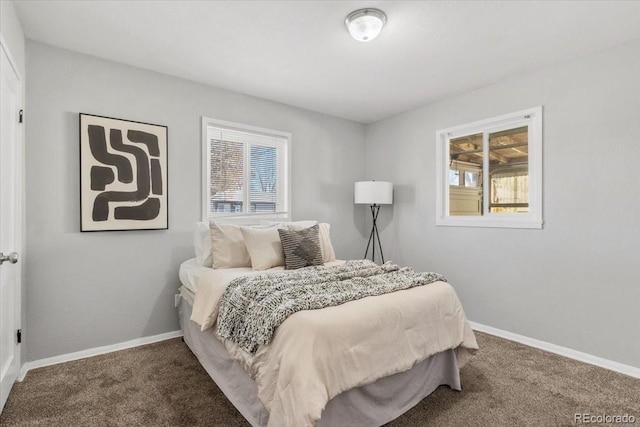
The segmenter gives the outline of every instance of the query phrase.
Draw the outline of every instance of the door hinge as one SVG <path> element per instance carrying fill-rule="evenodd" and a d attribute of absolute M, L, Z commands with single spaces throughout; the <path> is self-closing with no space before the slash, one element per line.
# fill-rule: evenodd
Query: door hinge
<path fill-rule="evenodd" d="M 23 109 L 19 110 L 19 123 L 23 123 L 23 110 L 21 110 Z"/>
<path fill-rule="evenodd" d="M 22 340 L 22 333 L 21 329 L 18 329 L 16 335 L 17 343 L 20 344 Z"/>

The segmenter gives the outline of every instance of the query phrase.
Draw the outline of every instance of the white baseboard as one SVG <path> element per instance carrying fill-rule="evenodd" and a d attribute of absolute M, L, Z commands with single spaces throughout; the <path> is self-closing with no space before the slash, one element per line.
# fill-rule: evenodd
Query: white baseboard
<path fill-rule="evenodd" d="M 180 330 L 151 336 L 139 338 L 124 342 L 111 345 L 103 346 L 66 354 L 25 363 L 21 366 L 20 374 L 17 381 L 22 381 L 29 370 L 76 360 L 82 359 L 112 352 L 131 348 L 166 340 L 183 336 L 183 332 Z"/>
<path fill-rule="evenodd" d="M 623 364 L 613 361 L 571 349 L 506 331 L 474 322 L 469 321 L 472 329 L 520 343 L 528 346 L 533 347 L 569 358 L 617 372 L 636 378 L 640 378 L 640 368 Z"/>
<path fill-rule="evenodd" d="M 586 363 L 594 365 L 640 379 L 640 368 L 623 364 L 564 347 L 539 340 L 470 321 L 472 329 L 503 338 Z M 18 381 L 22 381 L 29 370 L 99 355 L 135 347 L 183 336 L 183 332 L 180 330 L 171 332 L 132 340 L 121 343 L 89 349 L 67 354 L 25 363 L 20 370 Z"/>

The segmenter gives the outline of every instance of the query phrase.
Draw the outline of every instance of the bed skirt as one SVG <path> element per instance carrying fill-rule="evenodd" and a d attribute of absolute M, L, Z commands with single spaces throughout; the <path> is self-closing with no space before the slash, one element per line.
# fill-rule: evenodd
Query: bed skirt
<path fill-rule="evenodd" d="M 380 426 L 396 418 L 414 406 L 441 385 L 447 385 L 455 390 L 461 390 L 459 372 L 455 350 L 451 349 L 434 355 L 415 365 L 410 370 L 382 378 L 370 384 L 348 390 L 331 399 L 323 411 L 318 427 L 342 426 Z M 197 324 L 190 320 L 192 308 L 191 304 L 184 298 L 180 298 L 178 309 L 180 322 L 185 342 L 220 389 L 250 424 L 255 427 L 266 427 L 270 415 L 258 397 L 257 385 L 240 365 L 230 357 L 222 343 L 218 341 L 210 331 L 202 332 Z"/>

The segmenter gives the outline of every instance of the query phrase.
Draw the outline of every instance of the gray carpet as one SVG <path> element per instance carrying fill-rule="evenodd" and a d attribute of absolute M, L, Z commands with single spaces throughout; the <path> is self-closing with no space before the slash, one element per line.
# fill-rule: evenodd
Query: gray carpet
<path fill-rule="evenodd" d="M 159 343 L 30 371 L 25 380 L 15 385 L 0 419 L 0 426 L 249 426 L 202 368 L 185 344 L 179 338 Z M 390 423 L 386 427 L 415 426 L 574 426 L 574 413 L 633 415 L 640 426 L 640 380 L 568 359 L 485 334 L 476 333 L 482 351 L 461 371 L 463 392 L 456 392 L 443 385 L 407 413 Z"/>

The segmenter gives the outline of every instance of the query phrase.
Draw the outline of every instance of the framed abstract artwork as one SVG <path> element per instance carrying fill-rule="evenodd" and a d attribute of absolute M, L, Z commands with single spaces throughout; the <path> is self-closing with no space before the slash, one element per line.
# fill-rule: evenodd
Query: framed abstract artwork
<path fill-rule="evenodd" d="M 152 229 L 168 229 L 167 160 L 167 150 L 168 128 L 163 126 L 80 113 L 80 187 L 81 231 L 137 230 Z"/>

